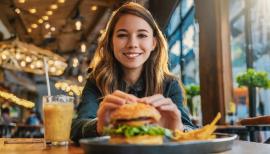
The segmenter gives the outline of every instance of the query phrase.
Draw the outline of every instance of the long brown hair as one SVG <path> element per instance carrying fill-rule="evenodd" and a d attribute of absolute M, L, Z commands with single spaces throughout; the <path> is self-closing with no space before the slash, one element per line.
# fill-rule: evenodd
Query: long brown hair
<path fill-rule="evenodd" d="M 107 24 L 105 32 L 101 36 L 93 59 L 90 65 L 92 69 L 92 75 L 96 81 L 97 86 L 104 96 L 111 93 L 115 90 L 120 88 L 120 83 L 122 80 L 122 74 L 121 65 L 116 59 L 113 54 L 112 41 L 112 37 L 115 26 L 119 19 L 124 15 L 129 14 L 137 16 L 143 19 L 150 25 L 153 30 L 154 37 L 156 38 L 157 42 L 156 48 L 151 52 L 149 59 L 145 62 L 141 76 L 144 78 L 145 84 L 145 96 L 150 96 L 159 93 L 163 93 L 163 86 L 165 78 L 174 78 L 170 72 L 168 68 L 168 47 L 167 42 L 164 36 L 160 30 L 154 19 L 149 11 L 142 6 L 136 3 L 132 2 L 128 2 L 120 7 L 115 11 L 114 11 Z M 179 82 L 180 86 L 183 85 Z"/>

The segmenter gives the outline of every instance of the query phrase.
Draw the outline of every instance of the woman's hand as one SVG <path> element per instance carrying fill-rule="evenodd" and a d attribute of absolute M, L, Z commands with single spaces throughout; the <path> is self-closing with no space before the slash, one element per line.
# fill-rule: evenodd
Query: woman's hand
<path fill-rule="evenodd" d="M 133 95 L 122 92 L 122 91 L 117 90 L 112 93 L 112 94 L 105 96 L 102 102 L 100 103 L 99 108 L 97 112 L 98 121 L 97 122 L 97 132 L 101 135 L 103 131 L 103 127 L 108 125 L 109 123 L 110 118 L 110 114 L 117 108 L 127 103 L 136 102 L 138 98 Z"/>
<path fill-rule="evenodd" d="M 152 96 L 142 98 L 137 101 L 142 102 L 149 104 L 150 104 L 156 108 L 161 114 L 160 125 L 163 127 L 173 130 L 178 129 L 183 130 L 183 126 L 181 118 L 181 114 L 176 105 L 174 104 L 170 98 L 166 98 L 162 95 L 161 94 L 157 94 Z"/>

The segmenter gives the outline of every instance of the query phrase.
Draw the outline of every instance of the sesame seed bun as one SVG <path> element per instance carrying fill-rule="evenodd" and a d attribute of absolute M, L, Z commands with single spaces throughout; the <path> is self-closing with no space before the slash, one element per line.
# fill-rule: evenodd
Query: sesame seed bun
<path fill-rule="evenodd" d="M 124 120 L 128 120 L 137 119 L 142 117 L 146 118 L 150 118 L 154 121 L 152 122 L 157 122 L 160 120 L 161 116 L 158 110 L 156 109 L 152 106 L 148 104 L 140 103 L 131 103 L 123 105 L 114 111 L 111 115 L 111 121 L 115 121 L 120 119 Z"/>

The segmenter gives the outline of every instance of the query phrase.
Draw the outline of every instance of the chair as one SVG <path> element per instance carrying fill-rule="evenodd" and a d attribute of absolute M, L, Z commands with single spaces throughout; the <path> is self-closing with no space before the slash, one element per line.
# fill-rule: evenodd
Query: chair
<path fill-rule="evenodd" d="M 249 135 L 249 133 L 245 126 L 237 125 L 217 125 L 217 128 L 215 132 L 220 133 L 233 134 L 237 134 L 240 140 L 248 141 Z"/>
<path fill-rule="evenodd" d="M 40 125 L 34 126 L 36 125 L 34 125 L 19 124 L 16 126 L 16 130 L 14 134 L 13 133 L 13 137 L 20 138 L 39 138 L 43 137 L 42 126 Z"/>
<path fill-rule="evenodd" d="M 242 120 L 238 123 L 241 123 L 239 124 L 244 126 L 248 129 L 250 136 L 250 141 L 255 141 L 256 143 L 258 136 L 256 136 L 256 132 L 261 131 L 270 131 L 270 116 L 259 116 L 257 117 L 247 118 Z M 270 138 L 263 142 L 266 143 L 270 143 Z"/>
<path fill-rule="evenodd" d="M 3 137 L 11 137 L 12 136 L 12 132 L 15 127 L 15 125 L 13 124 L 0 124 L 0 138 Z"/>

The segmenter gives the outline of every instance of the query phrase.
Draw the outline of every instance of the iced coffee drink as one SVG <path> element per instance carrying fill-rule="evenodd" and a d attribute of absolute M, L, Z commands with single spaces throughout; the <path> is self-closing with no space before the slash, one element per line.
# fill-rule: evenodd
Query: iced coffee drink
<path fill-rule="evenodd" d="M 73 97 L 72 97 L 60 95 L 58 96 L 44 96 L 43 101 L 44 120 L 45 136 L 45 140 L 47 144 L 58 145 L 67 145 L 70 135 L 71 123 L 73 115 L 73 110 L 74 106 L 73 101 Z"/>

